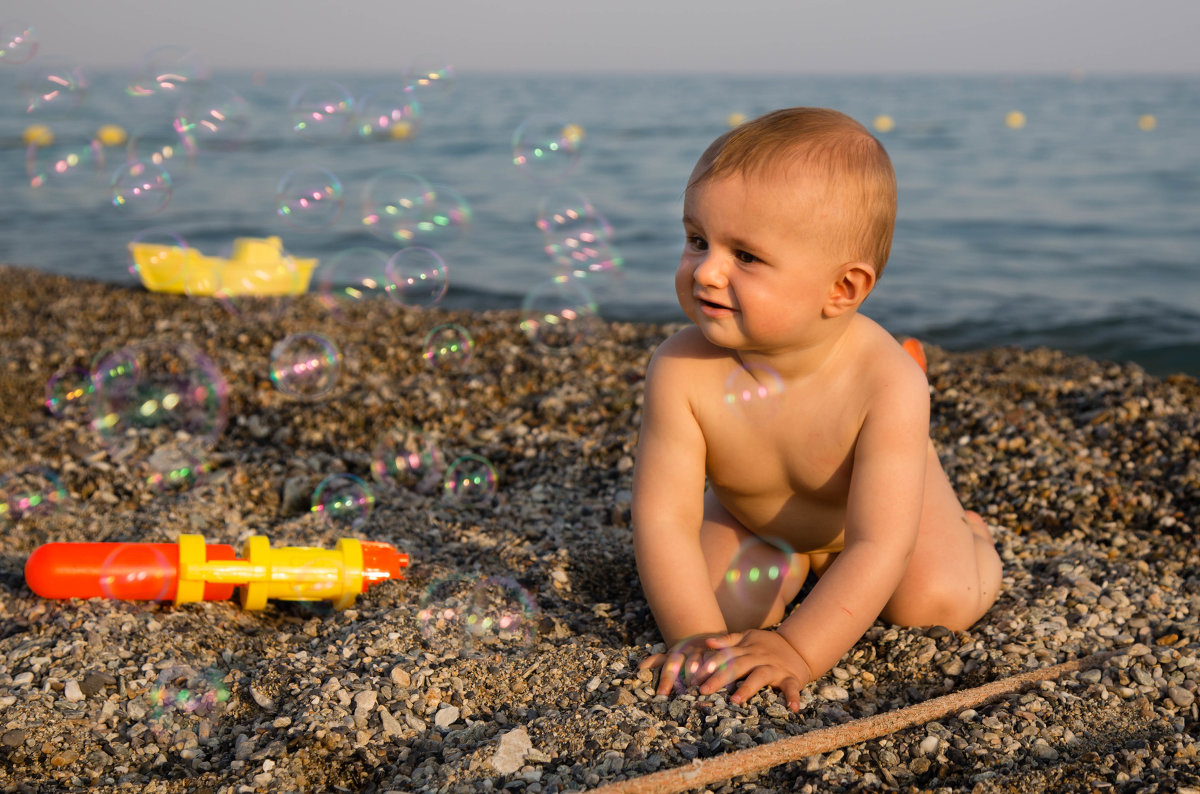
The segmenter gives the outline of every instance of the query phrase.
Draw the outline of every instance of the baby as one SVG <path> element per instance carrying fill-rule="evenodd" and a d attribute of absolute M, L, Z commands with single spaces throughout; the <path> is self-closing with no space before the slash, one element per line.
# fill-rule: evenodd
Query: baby
<path fill-rule="evenodd" d="M 827 109 L 793 108 L 766 114 L 719 137 L 701 156 L 686 187 L 683 218 L 685 245 L 675 280 L 678 301 L 693 324 L 669 338 L 656 350 L 648 370 L 633 489 L 634 550 L 644 592 L 669 650 L 643 660 L 642 668 L 661 668 L 656 692 L 668 695 L 681 675 L 706 695 L 741 681 L 730 699 L 739 704 L 766 686 L 778 689 L 795 712 L 802 687 L 831 669 L 879 616 L 897 625 L 966 628 L 980 618 L 997 597 L 1002 568 L 990 531 L 979 515 L 962 508 L 929 440 L 929 388 L 921 366 L 887 331 L 857 311 L 878 280 L 889 255 L 896 208 L 896 183 L 889 157 L 865 128 L 844 114 Z M 810 572 L 819 577 L 808 595 L 786 615 Z"/>

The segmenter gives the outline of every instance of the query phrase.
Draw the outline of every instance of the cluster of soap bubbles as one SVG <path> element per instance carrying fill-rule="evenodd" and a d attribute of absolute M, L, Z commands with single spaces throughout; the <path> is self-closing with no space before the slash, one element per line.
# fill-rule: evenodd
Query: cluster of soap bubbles
<path fill-rule="evenodd" d="M 214 668 L 201 671 L 189 665 L 171 665 L 162 669 L 145 695 L 148 722 L 156 738 L 174 736 L 179 730 L 190 729 L 202 733 L 208 732 L 199 725 L 205 720 L 210 722 L 222 715 L 231 697 L 231 691 L 225 682 L 223 673 Z"/>
<path fill-rule="evenodd" d="M 428 585 L 419 603 L 417 616 L 421 633 L 427 644 L 436 651 L 453 651 L 473 656 L 497 652 L 519 652 L 529 648 L 536 640 L 539 627 L 540 613 L 534 598 L 516 580 L 506 577 L 473 577 L 460 574 L 455 574 L 434 580 Z"/>
<path fill-rule="evenodd" d="M 456 458 L 447 467 L 441 450 L 427 433 L 417 428 L 401 425 L 389 428 L 379 436 L 372 450 L 372 474 L 375 480 L 386 487 L 431 494 L 440 489 L 446 498 L 459 504 L 483 506 L 491 504 L 497 491 L 498 479 L 494 465 L 486 457 L 476 454 L 466 454 Z"/>
<path fill-rule="evenodd" d="M 613 243 L 613 228 L 608 220 L 581 191 L 562 184 L 574 170 L 579 161 L 585 136 L 584 127 L 556 116 L 539 114 L 528 118 L 513 134 L 513 162 L 519 171 L 546 190 L 537 207 L 536 225 L 543 235 L 543 249 L 551 262 L 550 272 L 528 292 L 522 303 L 521 327 L 533 343 L 543 352 L 554 352 L 573 348 L 593 338 L 601 326 L 593 287 L 619 283 L 624 259 Z"/>
<path fill-rule="evenodd" d="M 360 478 L 352 474 L 339 473 L 327 476 L 315 490 L 312 498 L 311 507 L 312 512 L 320 516 L 327 525 L 355 528 L 362 526 L 368 518 L 375 503 L 375 496 L 369 485 Z"/>
<path fill-rule="evenodd" d="M 69 493 L 62 484 L 58 474 L 51 469 L 40 465 L 28 465 L 0 475 L 0 527 L 33 517 L 49 515 L 61 509 L 69 498 Z"/>

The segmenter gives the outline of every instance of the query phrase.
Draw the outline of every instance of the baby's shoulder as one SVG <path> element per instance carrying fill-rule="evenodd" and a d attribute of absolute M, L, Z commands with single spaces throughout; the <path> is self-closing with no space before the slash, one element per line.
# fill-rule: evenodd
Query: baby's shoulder
<path fill-rule="evenodd" d="M 730 359 L 730 351 L 712 344 L 696 326 L 688 326 L 676 332 L 659 345 L 653 356 L 654 361 L 665 359 L 699 365 L 709 362 Z"/>
<path fill-rule="evenodd" d="M 928 395 L 927 379 L 920 366 L 892 334 L 873 321 L 862 318 L 865 322 L 859 326 L 859 333 L 851 354 L 853 377 L 856 387 L 867 396 L 897 395 L 903 392 L 911 392 Z"/>

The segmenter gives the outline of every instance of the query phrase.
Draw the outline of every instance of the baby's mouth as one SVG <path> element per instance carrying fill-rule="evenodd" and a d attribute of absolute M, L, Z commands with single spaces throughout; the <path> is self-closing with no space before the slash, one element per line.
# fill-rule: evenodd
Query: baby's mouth
<path fill-rule="evenodd" d="M 719 310 L 724 310 L 731 311 L 732 307 L 724 304 L 698 297 L 697 298 L 702 307 Z"/>

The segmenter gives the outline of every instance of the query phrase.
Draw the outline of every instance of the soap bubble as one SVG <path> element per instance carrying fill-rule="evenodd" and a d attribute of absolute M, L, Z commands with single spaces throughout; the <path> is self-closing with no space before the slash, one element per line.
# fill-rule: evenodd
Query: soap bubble
<path fill-rule="evenodd" d="M 169 174 L 163 166 L 148 161 L 138 161 L 120 166 L 115 172 L 111 180 L 112 200 L 113 206 L 130 215 L 145 216 L 156 214 L 166 208 L 172 197 L 173 185 Z"/>
<path fill-rule="evenodd" d="M 363 225 L 373 234 L 381 239 L 405 245 L 413 244 L 420 229 L 421 223 L 426 222 L 431 207 L 435 204 L 436 194 L 428 181 L 418 175 L 395 169 L 389 169 L 378 174 L 367 183 L 364 193 L 363 208 Z"/>
<path fill-rule="evenodd" d="M 57 418 L 85 424 L 89 421 L 89 407 L 94 391 L 90 371 L 82 367 L 66 367 L 55 372 L 47 382 L 45 392 L 45 406 L 50 413 Z"/>
<path fill-rule="evenodd" d="M 214 362 L 190 344 L 153 340 L 124 347 L 103 357 L 92 373 L 94 389 L 91 424 L 114 460 L 124 462 L 148 483 L 157 487 L 179 487 L 193 484 L 204 473 L 209 451 L 223 430 L 227 419 L 227 382 Z"/>
<path fill-rule="evenodd" d="M 26 151 L 26 170 L 32 188 L 60 190 L 71 188 L 81 188 L 90 190 L 100 184 L 100 177 L 106 161 L 102 145 L 96 139 L 85 142 L 73 141 L 53 142 L 46 146 L 30 145 Z"/>
<path fill-rule="evenodd" d="M 410 247 L 401 249 L 386 263 L 389 294 L 394 300 L 405 306 L 426 307 L 436 305 L 446 293 L 448 287 L 446 263 L 437 252 L 424 247 Z"/>
<path fill-rule="evenodd" d="M 420 100 L 437 95 L 444 95 L 453 89 L 455 78 L 454 68 L 448 64 L 437 65 L 427 64 L 417 64 L 407 69 L 405 77 L 405 88 Z"/>
<path fill-rule="evenodd" d="M 794 565 L 792 549 L 785 541 L 775 538 L 761 536 L 744 540 L 730 562 L 720 587 L 725 590 L 740 603 L 770 605 L 782 589 L 800 573 Z"/>
<path fill-rule="evenodd" d="M 469 454 L 460 457 L 453 462 L 446 472 L 443 485 L 446 496 L 459 503 L 481 505 L 490 504 L 497 488 L 497 474 L 491 462 L 485 457 L 475 454 Z"/>
<path fill-rule="evenodd" d="M 127 139 L 125 149 L 125 159 L 126 163 L 145 162 L 165 167 L 169 165 L 178 170 L 178 165 L 184 160 L 183 156 L 187 151 L 174 129 L 173 125 L 164 122 L 159 124 L 144 124 L 134 129 Z"/>
<path fill-rule="evenodd" d="M 224 85 L 206 84 L 187 94 L 178 105 L 174 121 L 174 128 L 188 155 L 194 157 L 200 151 L 227 151 L 239 148 L 248 138 L 252 124 L 250 106 L 240 94 Z"/>
<path fill-rule="evenodd" d="M 139 543 L 118 543 L 101 563 L 98 576 L 100 589 L 103 597 L 114 600 L 164 600 L 174 596 L 178 572 L 177 563 L 168 560 L 159 544 Z"/>
<path fill-rule="evenodd" d="M 557 117 L 544 115 L 535 115 L 521 124 L 513 134 L 513 163 L 530 178 L 539 183 L 555 183 L 564 179 L 575 167 L 579 159 L 584 132 L 580 126 L 568 123 Z"/>
<path fill-rule="evenodd" d="M 389 259 L 385 253 L 376 249 L 360 246 L 343 250 L 318 265 L 316 275 L 319 299 L 324 307 L 335 314 L 340 314 L 354 306 L 390 294 L 393 285 L 389 271 Z"/>
<path fill-rule="evenodd" d="M 340 213 L 343 206 L 343 191 L 341 183 L 335 175 L 325 169 L 310 167 L 301 167 L 288 172 L 280 181 L 276 189 L 276 210 L 280 218 L 291 227 L 306 231 L 320 229 L 331 225 Z"/>
<path fill-rule="evenodd" d="M 50 515 L 60 510 L 69 498 L 69 494 L 56 473 L 47 467 L 36 465 L 28 465 L 0 475 L 0 525 L 18 522 L 25 518 Z"/>
<path fill-rule="evenodd" d="M 581 192 L 570 188 L 560 188 L 544 197 L 539 204 L 537 224 L 545 236 L 545 250 L 563 274 L 584 277 L 589 275 L 619 271 L 624 260 L 612 244 L 613 228 L 609 222 Z"/>
<path fill-rule="evenodd" d="M 311 505 L 312 512 L 320 516 L 327 525 L 345 528 L 356 528 L 365 523 L 373 507 L 375 499 L 370 487 L 360 478 L 351 474 L 333 474 L 323 479 L 314 492 Z"/>
<path fill-rule="evenodd" d="M 223 713 L 231 696 L 231 691 L 225 683 L 223 674 L 215 668 L 202 672 L 188 665 L 171 665 L 161 671 L 147 693 L 149 726 L 156 737 L 174 737 L 181 731 L 203 732 L 202 722 L 209 722 Z"/>
<path fill-rule="evenodd" d="M 422 493 L 429 493 L 442 484 L 442 459 L 440 451 L 427 434 L 417 429 L 406 427 L 393 427 L 384 432 L 376 443 L 372 455 L 372 473 L 377 482 L 404 489 L 412 489 Z"/>
<path fill-rule="evenodd" d="M 442 184 L 431 184 L 431 197 L 425 207 L 422 215 L 416 221 L 409 244 L 416 244 L 428 246 L 443 246 L 464 237 L 469 230 L 472 218 L 472 212 L 466 200 L 454 189 Z"/>
<path fill-rule="evenodd" d="M 784 390 L 783 380 L 775 370 L 764 364 L 750 362 L 737 365 L 726 377 L 723 400 L 732 413 L 748 420 L 767 419 L 774 415 L 778 408 L 781 396 Z"/>
<path fill-rule="evenodd" d="M 346 137 L 352 127 L 354 115 L 354 102 L 350 93 L 339 83 L 329 80 L 320 80 L 300 86 L 289 101 L 288 112 L 292 131 L 296 138 L 310 143 L 329 143 Z"/>
<path fill-rule="evenodd" d="M 42 119 L 64 118 L 74 112 L 84 101 L 88 88 L 88 81 L 82 67 L 66 61 L 38 59 L 20 68 L 17 80 L 17 85 L 26 106 L 26 112 Z"/>
<path fill-rule="evenodd" d="M 321 334 L 313 332 L 297 332 L 289 335 L 275 344 L 270 354 L 270 378 L 280 392 L 290 397 L 303 400 L 315 400 L 325 396 L 336 386 L 340 373 L 342 356 L 336 344 Z"/>
<path fill-rule="evenodd" d="M 528 293 L 523 302 L 521 328 L 537 347 L 548 352 L 566 350 L 578 345 L 597 334 L 601 326 L 597 306 L 589 291 L 577 278 L 558 276 L 538 284 Z"/>
<path fill-rule="evenodd" d="M 418 606 L 417 616 L 422 636 L 431 649 L 438 652 L 450 651 L 472 656 L 484 653 L 519 653 L 528 650 L 536 640 L 540 615 L 536 602 L 529 592 L 514 580 L 507 577 L 490 577 L 478 579 L 459 574 L 454 574 L 432 581 L 424 592 Z"/>
<path fill-rule="evenodd" d="M 706 649 L 702 652 L 693 651 L 685 656 L 673 682 L 673 690 L 676 695 L 694 691 L 713 675 L 728 668 L 736 660 L 730 648 Z M 685 651 L 686 638 L 670 648 L 669 656 Z M 732 687 L 732 683 L 725 688 Z"/>
<path fill-rule="evenodd" d="M 388 140 L 399 141 L 408 140 L 415 136 L 419 128 L 420 108 L 410 92 L 401 87 L 382 85 L 369 89 L 359 101 L 356 113 L 356 130 L 360 137 L 370 140 Z"/>
<path fill-rule="evenodd" d="M 0 64 L 17 65 L 29 62 L 35 55 L 39 46 L 35 29 L 26 22 L 19 20 L 0 21 Z"/>
<path fill-rule="evenodd" d="M 474 342 L 469 331 L 460 325 L 452 323 L 437 325 L 426 336 L 423 343 L 423 357 L 430 364 L 439 368 L 462 367 L 470 360 L 474 346 Z"/>
<path fill-rule="evenodd" d="M 131 77 L 125 93 L 137 97 L 158 97 L 164 101 L 178 101 L 186 89 L 205 83 L 210 73 L 207 64 L 197 52 L 183 46 L 168 44 L 146 51 Z"/>

